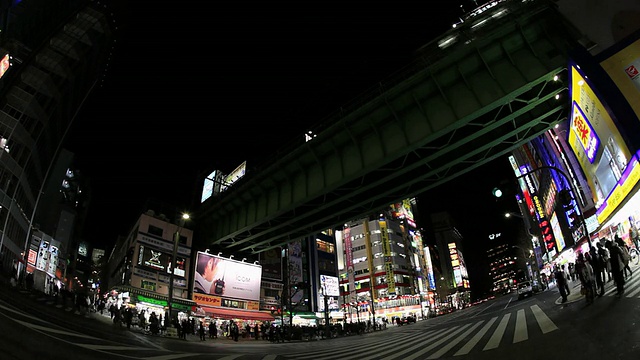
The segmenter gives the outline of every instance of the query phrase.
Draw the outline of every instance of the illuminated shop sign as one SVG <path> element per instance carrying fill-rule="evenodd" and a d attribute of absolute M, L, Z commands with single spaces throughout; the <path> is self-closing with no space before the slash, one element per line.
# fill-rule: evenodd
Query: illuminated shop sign
<path fill-rule="evenodd" d="M 573 100 L 572 107 L 572 117 L 571 128 L 577 137 L 590 163 L 594 162 L 600 143 L 600 141 L 596 133 L 579 105 Z"/>

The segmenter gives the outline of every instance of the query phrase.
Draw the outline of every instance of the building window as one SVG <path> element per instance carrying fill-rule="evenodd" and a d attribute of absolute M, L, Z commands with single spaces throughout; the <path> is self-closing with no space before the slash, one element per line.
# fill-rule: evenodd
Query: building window
<path fill-rule="evenodd" d="M 162 237 L 163 235 L 163 229 L 152 225 L 149 225 L 148 229 L 148 233 L 154 235 Z"/>
<path fill-rule="evenodd" d="M 328 253 L 332 253 L 331 254 L 335 252 L 335 248 L 334 244 L 318 239 L 316 239 L 317 247 L 318 250 L 321 251 Z"/>

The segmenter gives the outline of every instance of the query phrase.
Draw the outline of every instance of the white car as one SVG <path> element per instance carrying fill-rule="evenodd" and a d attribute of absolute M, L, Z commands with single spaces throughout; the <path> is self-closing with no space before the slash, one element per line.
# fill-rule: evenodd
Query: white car
<path fill-rule="evenodd" d="M 526 296 L 531 296 L 533 293 L 532 285 L 530 281 L 526 280 L 520 282 L 517 287 L 517 291 L 518 297 L 519 300 L 524 298 Z"/>

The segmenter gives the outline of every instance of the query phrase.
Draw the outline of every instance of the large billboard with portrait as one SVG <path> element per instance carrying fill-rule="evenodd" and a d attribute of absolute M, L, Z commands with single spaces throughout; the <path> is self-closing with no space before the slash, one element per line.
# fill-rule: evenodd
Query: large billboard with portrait
<path fill-rule="evenodd" d="M 260 265 L 233 260 L 198 251 L 195 266 L 193 292 L 203 294 L 236 299 L 259 301 L 262 270 Z"/>

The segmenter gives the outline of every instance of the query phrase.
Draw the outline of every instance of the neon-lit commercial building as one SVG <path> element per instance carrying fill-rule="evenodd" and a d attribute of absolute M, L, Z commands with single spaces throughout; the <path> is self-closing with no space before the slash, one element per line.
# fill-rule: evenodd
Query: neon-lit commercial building
<path fill-rule="evenodd" d="M 609 47 L 590 52 L 584 48 L 576 48 L 569 54 L 568 71 L 558 75 L 560 81 L 565 81 L 569 89 L 567 99 L 558 99 L 569 103 L 569 113 L 560 122 L 530 143 L 514 151 L 511 158 L 514 172 L 519 179 L 524 201 L 523 213 L 534 225 L 541 235 L 539 244 L 533 244 L 535 252 L 544 260 L 538 264 L 574 262 L 577 253 L 586 251 L 597 242 L 618 235 L 628 244 L 633 245 L 629 235 L 632 228 L 640 225 L 640 197 L 638 193 L 640 182 L 640 112 L 640 42 L 637 31 L 631 34 L 618 34 L 612 37 L 616 42 L 605 42 Z"/>
<path fill-rule="evenodd" d="M 415 199 L 407 199 L 388 208 L 377 214 L 348 223 L 337 234 L 344 250 L 344 256 L 338 258 L 338 269 L 340 273 L 340 284 L 341 304 L 345 312 L 346 321 L 366 321 L 374 318 L 378 321 L 383 318 L 390 320 L 394 317 L 426 316 L 429 309 L 429 276 L 427 272 L 431 267 L 424 260 L 425 249 L 420 232 L 416 226 L 414 215 Z"/>
<path fill-rule="evenodd" d="M 168 300 L 171 267 L 174 273 L 172 307 L 178 313 L 180 318 L 190 316 L 195 309 L 196 303 L 190 299 L 189 282 L 192 267 L 191 260 L 191 250 L 193 235 L 192 230 L 174 223 L 163 214 L 156 214 L 153 210 L 149 210 L 140 216 L 127 236 L 119 238 L 109 255 L 107 267 L 108 268 L 109 302 L 113 301 L 119 306 L 129 306 L 139 313 L 144 310 L 147 317 L 153 312 L 165 319 L 168 311 Z M 179 235 L 176 260 L 172 259 L 175 235 L 178 231 Z"/>

